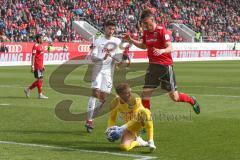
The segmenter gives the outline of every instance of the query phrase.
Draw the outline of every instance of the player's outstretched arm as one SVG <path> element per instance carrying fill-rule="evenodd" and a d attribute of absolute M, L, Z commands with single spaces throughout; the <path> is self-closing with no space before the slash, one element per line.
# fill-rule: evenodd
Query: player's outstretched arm
<path fill-rule="evenodd" d="M 137 47 L 141 49 L 146 49 L 146 45 L 141 41 L 136 41 L 138 40 L 131 39 L 131 43 L 133 44 Z"/>
<path fill-rule="evenodd" d="M 124 40 L 130 43 L 131 44 L 133 44 L 137 47 L 141 49 L 146 49 L 146 45 L 141 41 L 136 40 L 131 37 L 130 35 L 126 34 L 124 34 Z"/>

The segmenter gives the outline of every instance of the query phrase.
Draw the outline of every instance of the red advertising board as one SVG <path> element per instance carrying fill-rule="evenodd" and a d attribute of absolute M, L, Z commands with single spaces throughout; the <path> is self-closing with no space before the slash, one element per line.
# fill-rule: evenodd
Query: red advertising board
<path fill-rule="evenodd" d="M 53 47 L 49 53 L 47 50 L 48 44 L 44 43 L 45 52 L 44 55 L 44 61 L 48 63 L 45 64 L 59 64 L 67 61 L 73 59 L 84 60 L 89 50 L 90 43 L 53 43 Z M 240 50 L 176 50 L 171 53 L 175 61 L 182 60 L 189 61 L 198 59 L 199 60 L 214 60 L 214 58 L 219 58 L 223 60 L 226 59 L 240 59 Z M 34 43 L 6 43 L 0 45 L 4 46 L 8 49 L 4 52 L 0 52 L 0 65 L 16 65 L 27 64 L 31 59 L 32 45 L 33 47 Z M 130 56 L 133 60 L 138 61 L 139 59 L 147 61 L 147 53 L 146 51 L 132 48 L 131 50 Z M 67 50 L 63 50 L 63 46 L 66 45 Z M 56 62 L 58 63 L 51 63 Z"/>

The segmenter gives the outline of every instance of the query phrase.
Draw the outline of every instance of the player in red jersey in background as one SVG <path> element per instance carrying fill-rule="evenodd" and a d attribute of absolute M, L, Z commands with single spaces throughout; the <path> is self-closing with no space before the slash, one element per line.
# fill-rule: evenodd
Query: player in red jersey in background
<path fill-rule="evenodd" d="M 128 64 L 126 66 L 127 68 L 130 67 L 131 61 L 130 56 L 129 58 L 131 44 L 126 44 L 128 45 L 124 47 L 124 49 L 122 57 L 122 61 L 121 62 L 117 64 L 117 68 L 118 67 L 124 64 L 124 63 Z"/>
<path fill-rule="evenodd" d="M 125 48 L 123 54 L 122 61 L 126 61 L 127 63 L 127 67 L 129 67 L 131 63 L 131 61 L 130 56 L 129 58 L 131 44 L 128 44 Z"/>
<path fill-rule="evenodd" d="M 41 99 L 45 99 L 49 98 L 42 94 L 43 77 L 43 73 L 45 69 L 44 66 L 43 62 L 44 58 L 44 48 L 42 44 L 43 40 L 42 41 L 42 36 L 41 34 L 37 34 L 35 38 L 36 38 L 36 42 L 33 47 L 32 51 L 31 66 L 31 72 L 33 72 L 36 79 L 32 84 L 32 85 L 25 89 L 24 90 L 26 97 L 29 98 L 30 96 L 30 91 L 36 87 L 38 88 L 38 98 Z"/>
<path fill-rule="evenodd" d="M 173 69 L 173 62 L 171 54 L 172 49 L 172 45 L 170 35 L 168 35 L 165 27 L 156 23 L 153 13 L 148 8 L 142 12 L 141 17 L 141 23 L 144 28 L 143 34 L 142 41 L 138 41 L 132 38 L 129 34 L 125 36 L 125 40 L 133 44 L 139 48 L 143 49 L 147 49 L 148 56 L 149 60 L 149 66 L 146 73 L 145 78 L 145 83 L 143 88 L 142 97 L 142 102 L 145 108 L 150 109 L 150 98 L 154 90 L 161 84 L 161 88 L 167 91 L 171 99 L 176 102 L 186 102 L 192 105 L 193 109 L 196 114 L 200 114 L 200 106 L 197 101 L 195 97 L 187 95 L 187 94 L 177 91 L 175 76 Z"/>

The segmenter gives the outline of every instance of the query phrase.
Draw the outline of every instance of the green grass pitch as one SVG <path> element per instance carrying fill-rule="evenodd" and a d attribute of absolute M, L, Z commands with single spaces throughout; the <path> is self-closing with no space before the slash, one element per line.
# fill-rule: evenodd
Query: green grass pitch
<path fill-rule="evenodd" d="M 183 103 L 174 103 L 164 94 L 152 98 L 152 112 L 154 115 L 154 133 L 157 149 L 154 153 L 149 153 L 147 148 L 136 148 L 129 152 L 120 151 L 118 147 L 119 142 L 111 143 L 106 140 L 104 132 L 106 128 L 107 119 L 108 115 L 106 114 L 95 119 L 95 128 L 93 134 L 88 134 L 85 130 L 84 126 L 85 122 L 60 120 L 55 114 L 55 107 L 58 102 L 65 99 L 72 99 L 73 103 L 70 109 L 73 113 L 85 112 L 88 98 L 86 96 L 65 94 L 57 92 L 49 86 L 49 77 L 58 66 L 46 66 L 43 91 L 50 98 L 46 100 L 38 100 L 36 88 L 31 94 L 31 98 L 27 99 L 23 92 L 24 87 L 32 83 L 34 79 L 29 66 L 7 67 L 0 67 L 0 160 L 66 160 L 89 159 L 110 160 L 151 159 L 153 156 L 160 160 L 240 160 L 240 61 L 220 61 L 216 62 L 183 62 L 175 63 L 175 68 L 178 90 L 196 96 L 201 106 L 201 115 L 195 115 L 191 109 L 190 105 Z M 77 86 L 82 85 L 88 87 L 91 85 L 83 82 L 83 77 L 87 67 L 83 66 L 76 69 L 67 76 L 65 83 Z M 145 74 L 145 69 L 128 75 L 130 78 Z"/>

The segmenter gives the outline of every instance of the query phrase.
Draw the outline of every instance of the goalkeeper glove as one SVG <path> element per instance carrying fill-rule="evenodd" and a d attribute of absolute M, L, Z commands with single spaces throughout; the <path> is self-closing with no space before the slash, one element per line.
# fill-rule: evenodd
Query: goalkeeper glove
<path fill-rule="evenodd" d="M 124 128 L 116 126 L 112 126 L 114 127 L 111 127 L 106 130 L 106 134 L 107 138 L 110 142 L 113 142 L 121 138 L 123 134 L 124 130 Z"/>

